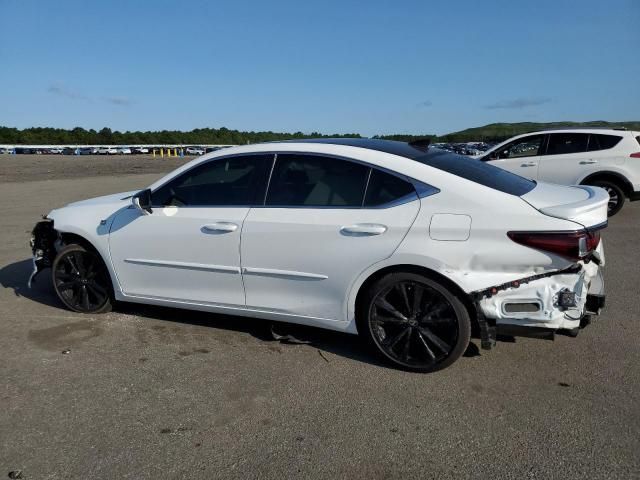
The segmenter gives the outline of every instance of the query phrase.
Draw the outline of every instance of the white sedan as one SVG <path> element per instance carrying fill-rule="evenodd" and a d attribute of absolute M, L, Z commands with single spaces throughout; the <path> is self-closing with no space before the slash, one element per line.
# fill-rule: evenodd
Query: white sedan
<path fill-rule="evenodd" d="M 549 336 L 560 329 L 575 333 L 605 304 L 601 270 L 604 261 L 600 231 L 606 224 L 608 193 L 597 187 L 567 187 L 534 182 L 482 162 L 417 144 L 364 139 L 323 139 L 250 145 L 219 150 L 182 166 L 142 191 L 123 193 L 73 203 L 53 211 L 35 227 L 32 239 L 34 273 L 51 266 L 54 289 L 68 309 L 86 313 L 107 312 L 115 301 L 137 302 L 304 324 L 362 335 L 380 355 L 401 368 L 431 372 L 450 365 L 465 352 L 474 325 L 479 331 L 483 348 L 492 348 L 497 332 Z"/>

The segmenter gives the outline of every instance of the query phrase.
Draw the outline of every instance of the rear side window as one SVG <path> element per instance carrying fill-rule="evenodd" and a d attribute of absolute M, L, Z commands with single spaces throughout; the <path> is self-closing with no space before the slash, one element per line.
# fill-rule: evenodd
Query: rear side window
<path fill-rule="evenodd" d="M 262 203 L 266 181 L 266 173 L 272 164 L 273 155 L 251 155 L 222 158 L 207 162 L 192 169 L 175 178 L 152 193 L 152 206 L 177 206 L 181 207 L 196 206 L 242 206 Z"/>
<path fill-rule="evenodd" d="M 614 135 L 598 134 L 591 134 L 589 138 L 588 151 L 604 150 L 612 148 L 619 143 L 622 137 Z"/>
<path fill-rule="evenodd" d="M 335 158 L 311 155 L 291 154 L 278 154 L 275 166 L 273 170 L 265 205 L 271 206 L 294 207 L 362 207 L 369 168 L 363 165 Z"/>
<path fill-rule="evenodd" d="M 536 183 L 532 181 L 477 159 L 467 157 L 433 149 L 427 155 L 417 158 L 416 161 L 468 180 L 499 191 L 513 195 L 520 196 L 524 195 L 535 188 Z"/>
<path fill-rule="evenodd" d="M 589 134 L 581 133 L 558 133 L 554 134 L 551 134 L 549 140 L 546 155 L 555 155 L 564 154 L 579 153 L 587 151 L 587 145 L 589 137 Z"/>
<path fill-rule="evenodd" d="M 415 189 L 411 183 L 398 177 L 376 169 L 372 169 L 370 178 L 367 186 L 364 204 L 365 207 L 376 207 L 396 203 L 401 203 L 418 198 Z"/>

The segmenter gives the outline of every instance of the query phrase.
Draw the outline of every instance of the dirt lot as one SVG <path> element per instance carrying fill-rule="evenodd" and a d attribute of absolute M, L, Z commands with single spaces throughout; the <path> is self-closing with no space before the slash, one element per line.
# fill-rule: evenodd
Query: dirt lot
<path fill-rule="evenodd" d="M 105 176 L 150 173 L 166 173 L 196 157 L 164 157 L 148 155 L 88 155 L 84 156 L 62 155 L 6 155 L 0 155 L 0 182 L 19 182 L 41 180 L 66 179 L 93 176 Z"/>
<path fill-rule="evenodd" d="M 396 371 L 375 361 L 354 337 L 309 328 L 297 331 L 312 345 L 285 345 L 268 340 L 263 321 L 125 304 L 113 313 L 91 317 L 63 310 L 44 274 L 31 291 L 25 286 L 30 270 L 28 234 L 39 215 L 73 200 L 144 187 L 180 161 L 125 157 L 109 158 L 0 156 L 0 201 L 2 205 L 0 249 L 0 477 L 20 469 L 25 479 L 150 478 L 557 478 L 637 478 L 640 474 L 640 300 L 638 252 L 640 204 L 631 204 L 612 220 L 604 236 L 606 254 L 607 308 L 601 319 L 574 339 L 558 336 L 554 342 L 527 339 L 499 343 L 496 350 L 466 357 L 444 371 L 430 376 Z"/>

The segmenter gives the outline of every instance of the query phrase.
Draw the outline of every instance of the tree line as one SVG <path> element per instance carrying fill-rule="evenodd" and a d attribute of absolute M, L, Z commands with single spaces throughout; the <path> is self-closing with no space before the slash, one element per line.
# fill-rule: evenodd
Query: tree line
<path fill-rule="evenodd" d="M 22 129 L 0 126 L 0 144 L 46 145 L 107 144 L 105 145 L 170 144 L 199 145 L 212 144 L 235 145 L 292 139 L 344 137 L 349 138 L 361 138 L 361 134 L 355 133 L 326 135 L 316 132 L 306 133 L 300 132 L 290 133 L 267 131 L 258 132 L 233 130 L 223 127 L 218 129 L 210 128 L 195 129 L 190 131 L 167 130 L 155 131 L 128 131 L 122 132 L 105 127 L 98 131 L 79 127 L 68 129 L 37 127 Z M 597 127 L 616 128 L 620 127 L 636 131 L 640 131 L 640 121 L 618 122 L 592 121 L 594 122 L 506 123 L 496 123 L 439 136 L 430 134 L 419 135 L 399 134 L 377 135 L 372 138 L 410 142 L 414 140 L 429 138 L 433 142 L 445 142 L 450 143 L 474 141 L 497 142 L 502 141 L 515 135 L 552 128 L 578 128 Z"/>

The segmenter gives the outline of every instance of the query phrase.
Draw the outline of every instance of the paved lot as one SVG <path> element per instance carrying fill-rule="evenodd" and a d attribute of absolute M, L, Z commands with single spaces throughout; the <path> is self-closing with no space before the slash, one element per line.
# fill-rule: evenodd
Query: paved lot
<path fill-rule="evenodd" d="M 30 269 L 28 235 L 38 215 L 73 200 L 147 186 L 164 169 L 154 166 L 134 169 L 153 173 L 115 176 L 110 168 L 103 171 L 88 169 L 68 180 L 53 166 L 44 178 L 28 170 L 10 173 L 15 181 L 0 183 L 0 477 L 21 469 L 25 479 L 159 478 L 631 478 L 640 476 L 640 259 L 640 204 L 632 205 L 612 220 L 606 235 L 608 307 L 601 319 L 574 339 L 558 336 L 555 342 L 527 339 L 499 343 L 497 350 L 463 358 L 451 368 L 429 376 L 393 370 L 373 359 L 355 337 L 312 329 L 297 331 L 312 345 L 285 345 L 268 340 L 262 321 L 124 304 L 114 313 L 92 317 L 71 313 L 60 306 L 44 274 L 31 292 L 25 286 Z M 130 172 L 135 162 L 120 167 L 116 173 Z"/>

